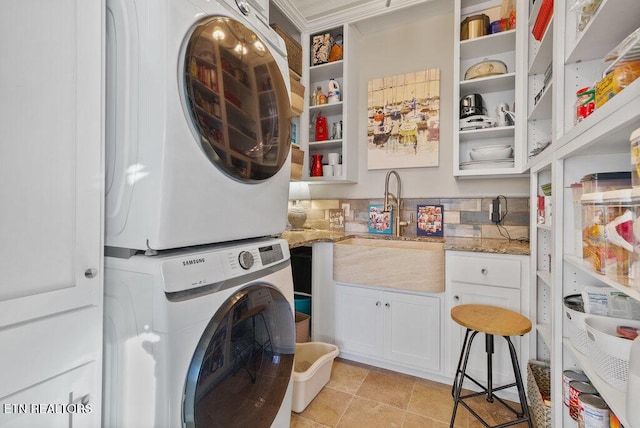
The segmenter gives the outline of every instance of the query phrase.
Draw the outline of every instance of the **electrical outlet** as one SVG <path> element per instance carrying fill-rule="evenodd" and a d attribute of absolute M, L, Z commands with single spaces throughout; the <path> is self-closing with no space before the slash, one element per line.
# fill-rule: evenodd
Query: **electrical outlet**
<path fill-rule="evenodd" d="M 346 217 L 350 216 L 350 204 L 346 203 L 343 203 L 341 206 L 341 207 L 344 211 L 345 218 Z"/>

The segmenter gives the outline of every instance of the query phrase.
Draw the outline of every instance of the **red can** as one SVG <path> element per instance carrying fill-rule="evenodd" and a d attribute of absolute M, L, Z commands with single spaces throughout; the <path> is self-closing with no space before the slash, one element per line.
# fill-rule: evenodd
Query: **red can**
<path fill-rule="evenodd" d="M 589 383 L 577 381 L 571 381 L 569 384 L 569 413 L 572 418 L 577 421 L 579 416 L 579 398 L 580 394 L 591 394 L 598 395 L 597 390 Z"/>

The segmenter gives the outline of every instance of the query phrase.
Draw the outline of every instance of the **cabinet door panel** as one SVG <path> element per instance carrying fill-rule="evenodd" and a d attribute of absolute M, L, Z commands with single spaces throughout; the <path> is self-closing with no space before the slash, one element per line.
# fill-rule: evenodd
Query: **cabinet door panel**
<path fill-rule="evenodd" d="M 344 351 L 349 351 L 366 354 L 372 356 L 381 356 L 383 340 L 382 318 L 382 292 L 362 288 L 338 285 L 336 295 L 336 309 L 337 313 L 336 340 L 338 346 Z"/>
<path fill-rule="evenodd" d="M 395 293 L 385 293 L 384 298 L 385 326 L 385 358 L 402 363 L 416 366 L 423 369 L 438 370 L 440 366 L 440 299 L 432 297 Z"/>
<path fill-rule="evenodd" d="M 0 212 L 0 270 L 3 282 L 0 292 L 0 327 L 100 302 L 101 296 L 101 256 L 103 179 L 102 156 L 102 75 L 103 13 L 104 5 L 101 1 L 67 0 L 45 2 L 31 1 L 5 2 L 0 7 L 0 27 L 6 37 L 0 37 L 0 46 L 4 59 L 0 64 L 0 114 L 4 120 L 0 131 L 0 140 L 4 142 L 0 162 L 0 193 L 3 197 L 3 208 Z M 47 28 L 47 31 L 31 31 L 27 37 L 14 38 L 5 35 L 23 33 L 26 24 L 33 28 Z M 52 22 L 66 24 L 51 26 Z"/>
<path fill-rule="evenodd" d="M 7 428 L 29 427 L 34 428 L 95 427 L 100 426 L 100 404 L 97 378 L 100 374 L 99 365 L 93 362 L 47 380 L 10 396 L 3 398 L 3 410 L 0 414 L 0 426 Z"/>
<path fill-rule="evenodd" d="M 461 284 L 453 282 L 451 286 L 451 298 L 450 307 L 465 304 L 483 304 L 503 307 L 518 312 L 520 311 L 520 290 L 476 285 Z M 494 385 L 499 386 L 513 381 L 513 372 L 508 347 L 505 340 L 501 337 L 494 337 L 495 350 L 493 356 L 493 363 Z M 487 381 L 487 357 L 485 345 L 485 335 L 479 333 L 474 340 L 466 372 L 478 380 Z M 452 328 L 450 338 L 451 352 L 450 371 L 452 375 L 455 371 L 466 329 L 451 320 Z M 520 337 L 511 337 L 517 352 L 520 356 Z"/>

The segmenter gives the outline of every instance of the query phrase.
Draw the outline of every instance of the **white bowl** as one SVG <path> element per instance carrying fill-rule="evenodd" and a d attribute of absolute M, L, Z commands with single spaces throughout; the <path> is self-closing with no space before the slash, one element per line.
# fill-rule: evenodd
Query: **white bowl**
<path fill-rule="evenodd" d="M 489 161 L 496 160 L 507 159 L 512 157 L 512 146 L 507 146 L 509 147 L 499 149 L 485 150 L 471 150 L 470 155 L 471 159 L 477 161 Z"/>

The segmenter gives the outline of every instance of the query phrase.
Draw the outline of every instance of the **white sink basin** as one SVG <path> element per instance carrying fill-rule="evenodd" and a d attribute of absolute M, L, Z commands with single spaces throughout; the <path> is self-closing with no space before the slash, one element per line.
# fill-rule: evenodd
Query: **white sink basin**
<path fill-rule="evenodd" d="M 414 291 L 429 292 L 444 292 L 444 277 L 445 257 L 442 243 L 419 241 L 379 239 L 373 238 L 351 238 L 342 241 L 336 242 L 334 246 L 334 280 L 342 282 L 370 285 Z"/>

